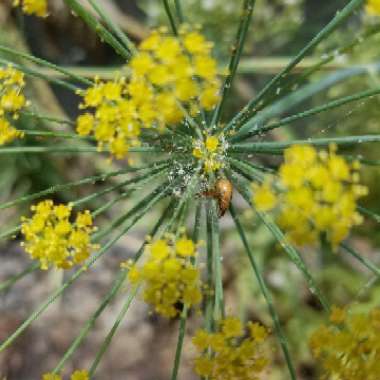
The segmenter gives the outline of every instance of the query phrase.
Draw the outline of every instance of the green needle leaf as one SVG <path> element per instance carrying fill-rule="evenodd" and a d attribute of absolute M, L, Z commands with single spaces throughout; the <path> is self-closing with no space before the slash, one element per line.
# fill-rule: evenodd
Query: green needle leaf
<path fill-rule="evenodd" d="M 279 340 L 290 375 L 291 380 L 296 380 L 296 373 L 291 357 L 289 350 L 288 343 L 287 339 L 282 329 L 278 315 L 273 304 L 272 297 L 265 282 L 263 277 L 260 272 L 259 268 L 253 253 L 250 247 L 243 228 L 234 207 L 231 203 L 230 208 L 230 212 L 235 224 L 243 244 L 249 260 L 258 282 L 262 293 L 266 301 L 268 308 L 270 314 L 272 318 L 277 336 Z"/>
<path fill-rule="evenodd" d="M 362 0 L 351 0 L 341 11 L 337 12 L 335 16 L 312 40 L 292 59 L 290 63 L 271 80 L 267 84 L 259 93 L 242 111 L 234 117 L 232 124 L 240 124 L 249 118 L 253 114 L 256 112 L 255 107 L 260 103 L 270 90 L 277 86 L 280 81 L 310 52 L 322 41 L 326 38 L 342 23 L 365 2 Z"/>
<path fill-rule="evenodd" d="M 228 177 L 245 200 L 254 210 L 259 218 L 273 235 L 292 261 L 294 263 L 304 276 L 309 288 L 310 292 L 316 296 L 323 307 L 328 313 L 330 310 L 329 304 L 325 298 L 313 277 L 307 268 L 302 258 L 295 248 L 290 244 L 287 241 L 283 233 L 277 225 L 265 214 L 256 210 L 253 206 L 251 200 L 251 196 L 249 188 L 249 182 L 242 178 L 237 177 L 237 175 L 231 172 L 228 172 Z"/>

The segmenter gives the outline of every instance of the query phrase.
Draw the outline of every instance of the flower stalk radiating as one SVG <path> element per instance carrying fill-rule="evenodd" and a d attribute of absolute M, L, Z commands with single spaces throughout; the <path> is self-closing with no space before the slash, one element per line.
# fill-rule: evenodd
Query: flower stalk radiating
<path fill-rule="evenodd" d="M 336 49 L 299 74 L 294 68 L 324 40 L 362 6 L 363 0 L 350 0 L 321 31 L 231 119 L 227 119 L 227 104 L 230 100 L 254 9 L 255 0 L 243 0 L 241 15 L 227 71 L 221 70 L 212 55 L 213 46 L 198 29 L 185 24 L 180 0 L 163 2 L 172 30 L 157 28 L 136 47 L 96 0 L 88 0 L 91 12 L 77 0 L 65 0 L 66 5 L 76 14 L 124 59 L 125 67 L 119 69 L 112 80 L 104 80 L 98 76 L 91 80 L 39 58 L 0 46 L 0 50 L 22 61 L 38 63 L 38 67 L 29 68 L 25 63 L 0 69 L 0 146 L 0 154 L 93 154 L 100 158 L 105 150 L 113 158 L 116 169 L 54 186 L 1 204 L 1 210 L 31 203 L 32 215 L 24 217 L 19 224 L 0 234 L 1 238 L 10 238 L 21 231 L 22 245 L 33 261 L 30 267 L 0 285 L 0 291 L 8 289 L 17 281 L 37 269 L 68 269 L 65 280 L 10 336 L 0 343 L 0 353 L 9 347 L 40 315 L 86 272 L 91 276 L 91 269 L 117 242 L 154 209 L 165 208 L 149 235 L 130 261 L 125 257 L 111 287 L 54 368 L 42 380 L 60 380 L 65 367 L 109 303 L 123 292 L 123 306 L 104 340 L 99 347 L 88 370 L 74 371 L 70 380 L 87 380 L 94 377 L 100 362 L 136 295 L 140 292 L 153 311 L 167 318 L 178 319 L 179 329 L 171 380 L 178 379 L 188 320 L 199 317 L 199 313 L 189 313 L 194 309 L 203 312 L 204 329 L 200 329 L 192 340 L 198 352 L 193 364 L 196 373 L 211 380 L 234 379 L 259 379 L 270 366 L 272 349 L 266 350 L 268 329 L 257 322 L 245 324 L 235 317 L 226 318 L 224 292 L 222 232 L 220 218 L 231 216 L 265 300 L 290 378 L 297 379 L 292 353 L 262 268 L 256 261 L 256 253 L 246 231 L 253 224 L 252 219 L 245 227 L 240 220 L 243 202 L 247 203 L 303 276 L 310 291 L 326 313 L 330 313 L 329 295 L 325 295 L 297 246 L 309 246 L 305 250 L 312 250 L 319 241 L 327 241 L 331 247 L 349 254 L 378 276 L 380 271 L 375 264 L 352 248 L 349 240 L 355 226 L 363 223 L 365 216 L 379 217 L 360 204 L 369 189 L 360 182 L 359 170 L 362 163 L 372 162 L 354 151 L 338 150 L 341 146 L 351 147 L 380 142 L 380 135 L 331 137 L 284 141 L 264 141 L 265 133 L 348 104 L 379 95 L 380 89 L 371 88 L 292 115 L 292 109 L 307 94 L 328 89 L 332 81 L 314 81 L 313 74 L 335 56 Z M 377 349 L 378 311 L 366 316 L 347 315 L 341 310 L 333 309 L 332 327 L 325 327 L 312 340 L 312 350 L 326 372 L 346 379 L 357 378 L 359 368 L 370 380 L 379 373 Z M 25 83 L 23 71 L 29 76 L 43 77 L 40 65 L 60 74 L 60 79 L 47 79 L 81 97 L 80 114 L 76 120 L 34 113 L 30 116 L 41 122 L 41 129 L 19 131 L 11 124 L 28 104 L 23 93 Z M 64 204 L 55 203 L 60 191 L 88 185 L 97 187 L 91 194 Z M 43 17 L 47 12 L 47 2 L 39 0 L 15 1 L 27 13 Z M 95 229 L 93 217 L 116 215 Z M 367 2 L 367 13 L 376 14 L 378 1 Z M 66 132 L 56 131 L 49 123 L 57 123 L 73 129 Z M 361 40 L 355 31 L 349 46 L 354 48 Z M 273 123 L 279 116 L 279 109 L 288 116 Z M 368 38 L 376 34 L 376 29 L 364 32 Z M 84 210 L 74 213 L 74 204 Z M 29 139 L 17 141 L 24 133 Z"/>

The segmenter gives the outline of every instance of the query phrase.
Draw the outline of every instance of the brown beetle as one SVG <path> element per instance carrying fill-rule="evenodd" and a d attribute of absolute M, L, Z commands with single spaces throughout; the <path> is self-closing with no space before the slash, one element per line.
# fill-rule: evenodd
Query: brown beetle
<path fill-rule="evenodd" d="M 229 207 L 232 199 L 233 192 L 233 188 L 232 184 L 228 179 L 224 178 L 220 178 L 216 183 L 213 189 L 209 191 L 204 192 L 203 195 L 212 197 L 216 199 L 218 203 L 219 209 L 219 216 L 222 217 L 225 213 Z"/>

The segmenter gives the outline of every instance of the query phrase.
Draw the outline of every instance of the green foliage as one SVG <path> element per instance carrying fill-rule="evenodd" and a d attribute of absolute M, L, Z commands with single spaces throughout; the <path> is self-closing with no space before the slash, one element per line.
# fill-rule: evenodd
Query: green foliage
<path fill-rule="evenodd" d="M 56 158 L 56 154 L 78 156 L 85 153 L 97 154 L 93 140 L 76 136 L 71 129 L 75 123 L 62 116 L 41 115 L 38 108 L 18 119 L 17 126 L 26 132 L 26 139 L 9 147 L 0 147 L 0 187 L 2 191 L 1 210 L 25 206 L 42 196 L 53 195 L 93 209 L 92 215 L 106 217 L 109 210 L 128 196 L 132 201 L 129 210 L 117 209 L 118 214 L 95 234 L 94 239 L 102 247 L 86 264 L 68 276 L 63 284 L 41 303 L 23 323 L 0 344 L 0 353 L 7 348 L 115 244 L 141 220 L 164 208 L 150 235 L 158 238 L 167 232 L 177 234 L 190 217 L 194 240 L 205 237 L 206 245 L 202 257 L 206 270 L 207 293 L 204 308 L 204 325 L 211 332 L 226 313 L 222 258 L 224 225 L 219 216 L 218 194 L 211 194 L 219 180 L 228 178 L 234 189 L 234 198 L 228 209 L 233 224 L 225 236 L 241 243 L 239 250 L 245 256 L 232 256 L 237 277 L 235 294 L 242 318 L 252 313 L 272 327 L 279 346 L 277 357 L 282 378 L 297 379 L 297 365 L 310 362 L 306 337 L 326 317 L 331 305 L 362 301 L 356 307 L 367 311 L 379 302 L 380 293 L 375 285 L 380 273 L 376 257 L 356 250 L 354 239 L 343 243 L 336 253 L 325 243 L 320 251 L 311 248 L 299 249 L 288 242 L 285 234 L 267 213 L 258 211 L 251 201 L 251 182 L 263 182 L 264 174 L 278 167 L 285 148 L 295 144 L 311 144 L 317 146 L 339 145 L 347 158 L 373 164 L 366 178 L 372 194 L 359 210 L 368 218 L 363 229 L 372 226 L 367 235 L 372 237 L 378 225 L 378 158 L 379 77 L 378 47 L 380 26 L 356 16 L 364 0 L 345 2 L 339 12 L 259 90 L 239 112 L 231 114 L 232 87 L 241 80 L 238 68 L 242 55 L 258 51 L 262 55 L 281 50 L 289 43 L 288 38 L 299 29 L 303 14 L 303 1 L 273 2 L 243 0 L 240 7 L 224 1 L 195 0 L 184 2 L 179 1 L 145 2 L 141 5 L 148 15 L 150 24 L 161 24 L 165 16 L 175 35 L 181 22 L 203 23 L 206 34 L 216 41 L 217 56 L 229 64 L 220 102 L 213 113 L 190 116 L 187 112 L 183 125 L 166 130 L 162 135 L 142 134 L 142 145 L 131 149 L 129 153 L 145 166 L 128 163 L 114 171 L 106 170 L 99 175 L 87 175 L 77 181 L 67 182 L 61 173 L 67 168 L 66 159 Z M 65 0 L 66 4 L 127 62 L 136 51 L 133 43 L 96 0 L 89 0 L 91 12 L 75 0 Z M 92 81 L 67 69 L 0 45 L 0 51 L 6 54 L 0 62 L 11 62 L 31 78 L 42 78 L 75 93 L 79 85 L 91 85 Z M 203 139 L 202 131 L 207 136 L 224 132 L 227 143 L 224 167 L 214 173 L 204 173 L 192 154 L 192 141 L 196 138 Z M 122 267 L 115 276 L 114 282 L 97 309 L 89 318 L 52 372 L 59 373 L 87 336 L 104 310 L 121 291 L 129 270 Z M 130 289 L 125 302 L 90 367 L 90 375 L 94 376 L 101 359 L 109 347 L 137 292 Z M 171 379 L 179 378 L 186 327 L 192 314 L 184 306 L 180 315 L 178 338 Z M 32 265 L 0 284 L 0 292 L 7 290 L 38 267 Z M 74 188 L 95 183 L 105 183 L 86 197 L 73 192 Z M 330 63 L 343 63 L 349 65 L 327 74 L 321 71 Z M 13 228 L 0 233 L 1 239 L 19 232 L 20 226 L 12 219 Z M 314 53 L 312 64 L 297 73 L 296 68 Z M 146 240 L 132 259 L 136 262 L 143 256 Z M 242 217 L 242 204 L 251 211 L 249 217 Z M 57 132 L 54 122 L 68 127 Z M 360 38 L 354 35 L 359 24 L 361 28 Z M 48 69 L 57 75 L 46 75 L 42 69 Z M 235 48 L 232 55 L 228 54 L 231 43 Z M 344 36 L 336 32 L 345 27 Z M 267 135 L 274 141 L 262 141 Z M 354 27 L 347 21 L 353 19 Z"/>

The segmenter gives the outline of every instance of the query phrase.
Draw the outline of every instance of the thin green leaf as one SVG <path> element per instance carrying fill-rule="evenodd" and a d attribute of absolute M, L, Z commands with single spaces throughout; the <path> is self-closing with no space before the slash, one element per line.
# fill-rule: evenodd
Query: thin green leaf
<path fill-rule="evenodd" d="M 27 147 L 0 147 L 0 154 L 9 154 L 30 153 L 37 154 L 41 153 L 62 154 L 73 154 L 90 153 L 99 152 L 98 147 L 86 146 L 79 146 L 75 147 L 69 146 L 58 146 L 54 147 L 48 146 L 41 146 L 37 147 L 33 146 Z M 132 147 L 129 149 L 129 153 L 156 153 L 163 152 L 162 148 L 143 146 L 139 147 Z M 102 152 L 109 152 L 109 149 L 103 149 Z"/>
<path fill-rule="evenodd" d="M 371 210 L 368 209 L 362 206 L 359 206 L 357 207 L 358 211 L 367 216 L 373 219 L 375 222 L 380 223 L 380 215 Z"/>
<path fill-rule="evenodd" d="M 356 146 L 363 143 L 371 143 L 380 141 L 380 135 L 362 135 L 360 136 L 348 136 L 333 138 L 311 138 L 303 140 L 297 140 L 281 142 L 265 142 L 234 144 L 229 148 L 229 152 L 234 153 L 256 153 L 269 152 L 271 153 L 276 152 L 280 153 L 284 150 L 294 145 L 307 144 L 309 145 L 325 147 L 335 143 L 338 146 Z"/>
<path fill-rule="evenodd" d="M 361 255 L 355 250 L 350 246 L 344 243 L 341 243 L 340 246 L 348 253 L 361 263 L 371 271 L 377 276 L 380 276 L 380 268 L 379 268 L 369 260 L 365 257 Z"/>
<path fill-rule="evenodd" d="M 213 319 L 214 323 L 225 317 L 223 288 L 222 269 L 222 261 L 220 249 L 220 242 L 219 221 L 216 200 L 210 199 L 207 205 L 207 249 L 211 252 L 208 252 L 208 256 L 211 256 L 213 261 L 214 287 Z"/>
<path fill-rule="evenodd" d="M 174 1 L 176 12 L 177 17 L 179 21 L 179 23 L 183 23 L 184 21 L 184 17 L 181 2 L 181 0 L 174 0 Z"/>
<path fill-rule="evenodd" d="M 126 302 L 120 312 L 117 318 L 110 331 L 101 345 L 91 366 L 89 372 L 90 377 L 93 376 L 103 356 L 109 347 L 118 327 L 125 316 L 128 309 L 137 291 L 137 287 L 136 289 L 131 291 L 127 298 Z M 157 233 L 162 229 L 166 230 L 169 226 L 169 215 L 171 215 L 175 202 L 171 201 L 168 205 L 155 225 L 149 235 L 156 237 Z M 144 240 L 144 241 L 134 258 L 134 262 L 137 262 L 141 257 L 148 242 L 148 240 Z M 127 269 L 121 270 L 128 273 Z"/>
<path fill-rule="evenodd" d="M 77 181 L 69 182 L 52 186 L 49 188 L 36 193 L 21 197 L 5 203 L 0 204 L 0 211 L 20 204 L 34 200 L 47 195 L 52 194 L 75 187 L 87 184 L 95 184 L 99 182 L 101 183 L 110 178 L 118 176 L 125 174 L 148 170 L 152 169 L 152 165 L 141 167 L 130 167 L 123 169 L 99 175 L 87 177 Z M 154 164 L 153 168 L 158 168 L 168 162 L 164 161 L 158 164 Z"/>
<path fill-rule="evenodd" d="M 260 287 L 262 293 L 266 301 L 270 315 L 271 315 L 277 336 L 282 349 L 287 366 L 289 371 L 290 377 L 293 380 L 297 379 L 295 368 L 291 358 L 288 345 L 288 341 L 282 329 L 279 317 L 273 304 L 273 300 L 257 263 L 254 255 L 250 247 L 247 239 L 242 225 L 239 219 L 234 207 L 231 203 L 230 208 L 230 212 L 233 219 L 235 223 L 236 227 L 241 239 L 247 255 Z"/>
<path fill-rule="evenodd" d="M 43 137 L 54 138 L 68 139 L 89 140 L 93 141 L 96 139 L 92 136 L 82 136 L 78 134 L 74 133 L 61 132 L 57 132 L 42 130 L 31 130 L 19 129 L 20 132 L 23 132 L 24 135 L 31 136 Z"/>
<path fill-rule="evenodd" d="M 375 63 L 373 64 L 356 66 L 352 68 L 337 71 L 320 80 L 308 84 L 290 93 L 278 101 L 271 104 L 255 116 L 250 119 L 241 127 L 237 133 L 233 134 L 231 140 L 234 139 L 238 140 L 240 135 L 252 129 L 261 127 L 268 119 L 276 117 L 285 112 L 289 112 L 290 109 L 310 98 L 316 94 L 350 78 L 357 76 L 366 75 L 370 72 L 380 72 L 380 63 Z"/>
<path fill-rule="evenodd" d="M 49 68 L 58 72 L 66 76 L 79 82 L 90 86 L 94 84 L 92 81 L 82 76 L 76 74 L 64 68 L 45 60 L 23 52 L 18 51 L 3 45 L 0 45 L 0 52 L 6 53 L 14 56 L 26 59 L 32 62 L 45 67 Z"/>
<path fill-rule="evenodd" d="M 47 298 L 47 300 L 40 304 L 22 324 L 7 338 L 0 344 L 0 353 L 8 347 L 28 328 L 30 324 L 34 322 L 54 301 L 85 272 L 94 265 L 96 261 L 106 253 L 108 249 L 112 246 L 134 226 L 150 209 L 156 203 L 166 194 L 167 186 L 164 187 L 160 186 L 150 194 L 154 194 L 149 198 L 149 201 L 143 200 L 127 213 L 125 219 L 125 224 L 120 232 L 118 233 L 112 238 L 94 255 L 89 259 L 87 263 L 78 270 L 61 286 Z"/>
<path fill-rule="evenodd" d="M 121 269 L 110 290 L 103 299 L 99 306 L 92 316 L 87 321 L 60 361 L 54 369 L 53 373 L 58 373 L 63 367 L 66 361 L 71 357 L 88 334 L 98 318 L 109 304 L 115 297 L 125 282 L 129 271 L 126 269 Z M 125 316 L 128 309 L 137 292 L 137 289 L 133 289 L 127 299 L 127 301 L 122 310 L 121 315 Z M 137 252 L 133 260 L 137 262 L 141 256 L 147 243 L 146 239 L 140 248 Z M 153 234 L 156 232 L 163 222 L 163 217 L 161 217 L 159 221 L 153 229 Z M 117 318 L 117 325 L 122 321 Z M 162 214 L 166 219 L 166 211 Z"/>
<path fill-rule="evenodd" d="M 7 60 L 0 58 L 0 63 L 4 65 L 11 65 L 16 69 L 24 73 L 25 75 L 42 79 L 65 88 L 75 93 L 79 90 L 79 87 L 73 84 L 66 81 L 49 76 L 31 68 L 23 65 L 21 64 L 17 64 L 8 60 Z"/>
<path fill-rule="evenodd" d="M 161 0 L 163 1 L 163 5 L 169 21 L 173 34 L 176 35 L 178 34 L 177 26 L 176 25 L 172 11 L 168 0 Z"/>
<path fill-rule="evenodd" d="M 255 3 L 255 0 L 244 0 L 241 13 L 239 25 L 235 41 L 232 47 L 232 52 L 228 68 L 228 75 L 227 75 L 222 88 L 221 100 L 214 112 L 212 121 L 211 126 L 217 126 L 221 119 L 224 106 L 230 92 L 233 83 L 243 50 L 245 43 L 248 30 L 251 23 L 252 15 Z"/>
<path fill-rule="evenodd" d="M 335 16 L 312 40 L 292 59 L 290 63 L 273 78 L 267 84 L 252 101 L 251 100 L 245 108 L 234 117 L 232 124 L 236 125 L 236 124 L 240 125 L 256 112 L 255 108 L 273 88 L 277 86 L 280 81 L 309 53 L 322 41 L 326 38 L 342 23 L 365 2 L 362 0 L 351 0 L 341 11 L 337 12 Z"/>
<path fill-rule="evenodd" d="M 21 229 L 21 226 L 15 226 L 5 231 L 0 234 L 0 241 L 4 239 L 9 239 L 7 238 L 14 236 L 12 235 L 16 235 Z"/>
<path fill-rule="evenodd" d="M 230 171 L 228 173 L 229 178 L 235 187 L 245 200 L 254 210 L 256 214 L 272 234 L 287 254 L 291 260 L 301 272 L 304 276 L 309 288 L 310 292 L 316 296 L 323 307 L 328 313 L 330 309 L 329 304 L 325 298 L 313 277 L 306 266 L 302 258 L 298 252 L 287 240 L 280 228 L 265 214 L 256 210 L 252 204 L 251 199 L 250 187 L 248 181 L 238 177 L 237 175 Z"/>
<path fill-rule="evenodd" d="M 131 55 L 135 54 L 137 50 L 134 44 L 128 37 L 121 29 L 118 24 L 114 22 L 97 0 L 87 0 L 100 17 L 104 20 L 106 24 L 120 40 L 128 50 Z"/>
<path fill-rule="evenodd" d="M 37 263 L 33 263 L 30 265 L 24 270 L 17 274 L 12 276 L 8 279 L 0 284 L 0 293 L 3 292 L 11 287 L 19 280 L 23 278 L 27 275 L 31 273 L 39 268 L 39 264 Z"/>
<path fill-rule="evenodd" d="M 380 30 L 380 24 L 375 24 L 377 25 L 372 25 L 366 30 L 362 33 L 358 35 L 351 41 L 338 47 L 331 52 L 323 55 L 323 57 L 315 62 L 306 66 L 306 70 L 300 75 L 296 76 L 296 78 L 289 80 L 285 84 L 281 86 L 281 93 L 286 93 L 293 88 L 304 81 L 317 71 L 324 68 L 331 62 L 337 58 L 337 56 L 348 53 L 349 51 L 354 49 L 358 45 L 364 41 L 368 41 L 369 38 L 377 34 Z M 267 98 L 262 102 L 258 108 L 258 110 L 262 110 L 273 102 L 280 94 L 271 94 L 273 95 Z M 344 67 L 337 63 L 334 65 L 339 68 L 339 66 Z M 299 64 L 297 67 L 298 69 L 303 64 Z M 308 59 L 315 61 L 312 57 Z M 304 62 L 307 61 L 307 58 L 302 61 Z"/>
<path fill-rule="evenodd" d="M 72 126 L 76 125 L 74 124 L 76 123 L 72 121 L 67 119 L 59 118 L 49 115 L 44 115 L 36 112 L 24 111 L 20 111 L 20 114 L 23 115 L 35 118 L 40 120 L 47 121 L 60 124 L 66 124 Z"/>
<path fill-rule="evenodd" d="M 252 129 L 245 129 L 245 132 L 240 133 L 230 139 L 230 141 L 234 143 L 248 138 L 253 136 L 260 135 L 271 130 L 287 125 L 295 121 L 337 108 L 347 104 L 368 98 L 375 96 L 380 94 L 380 88 L 376 88 L 374 89 L 368 90 L 356 93 L 356 94 L 340 98 L 332 101 L 325 104 L 296 114 L 282 119 L 277 122 L 261 127 L 247 123 L 246 126 L 250 125 Z"/>
<path fill-rule="evenodd" d="M 110 331 L 106 337 L 99 350 L 96 355 L 95 359 L 89 371 L 89 375 L 91 378 L 94 374 L 99 364 L 101 359 L 107 350 L 110 345 L 112 340 L 116 333 L 116 332 L 127 313 L 132 302 L 137 294 L 138 288 L 136 288 L 131 290 L 127 297 L 125 302 L 116 319 Z"/>
<path fill-rule="evenodd" d="M 88 11 L 76 0 L 64 0 L 65 2 L 73 11 L 76 14 L 94 31 L 99 35 L 99 37 L 115 49 L 116 52 L 121 55 L 124 59 L 128 60 L 130 57 L 130 53 L 109 31 Z"/>
<path fill-rule="evenodd" d="M 118 275 L 111 288 L 107 293 L 94 313 L 87 320 L 85 324 L 82 329 L 81 329 L 72 343 L 66 351 L 59 362 L 53 370 L 52 373 L 57 374 L 63 367 L 66 362 L 75 352 L 79 346 L 86 337 L 93 326 L 102 313 L 109 304 L 115 297 L 120 290 L 125 281 L 127 277 L 127 271 L 123 271 Z"/>

